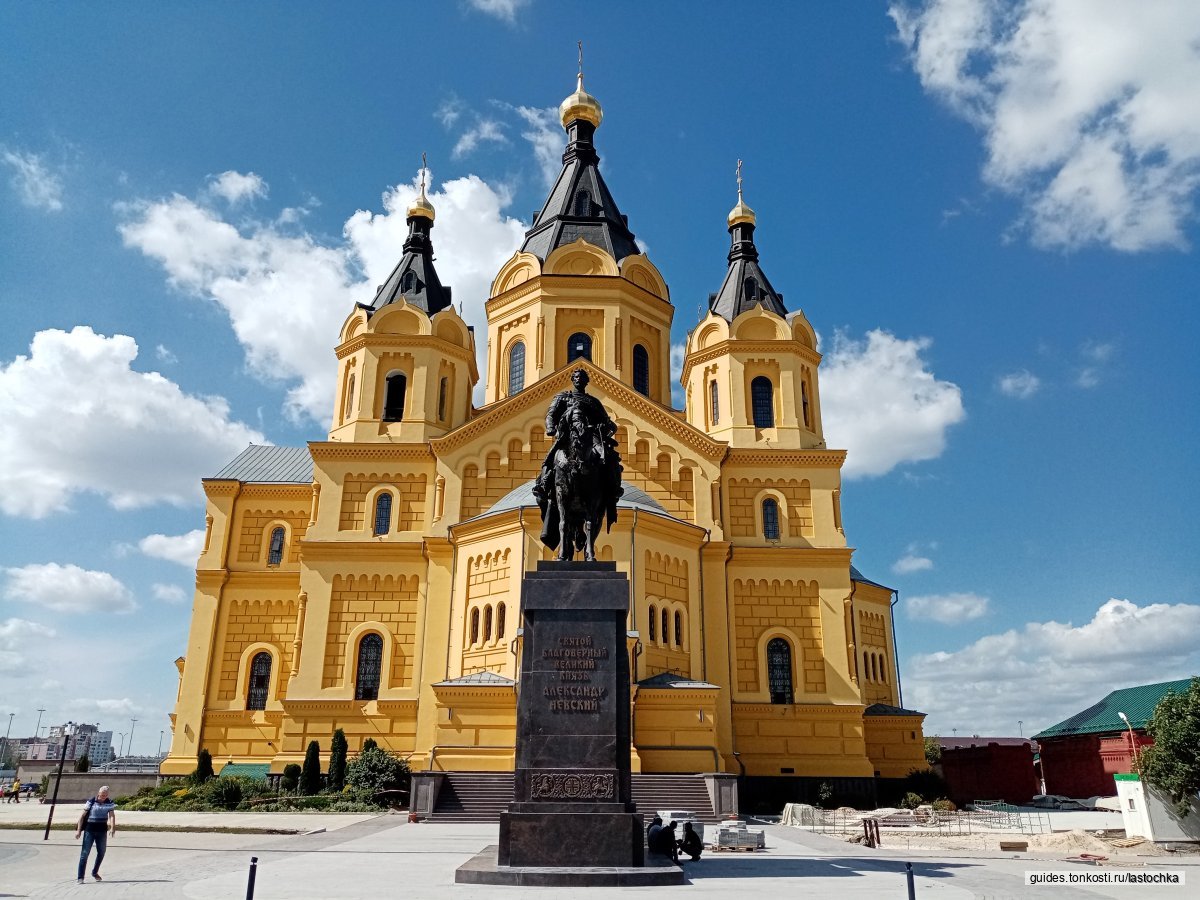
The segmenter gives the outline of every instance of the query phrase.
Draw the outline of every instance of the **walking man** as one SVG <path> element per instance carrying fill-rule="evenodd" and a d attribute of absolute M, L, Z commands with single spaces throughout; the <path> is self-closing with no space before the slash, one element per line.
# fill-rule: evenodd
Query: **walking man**
<path fill-rule="evenodd" d="M 105 856 L 108 837 L 116 833 L 115 803 L 110 799 L 108 786 L 101 786 L 97 792 L 96 797 L 89 800 L 77 824 L 75 835 L 77 840 L 83 834 L 83 839 L 77 874 L 77 883 L 84 884 L 84 874 L 88 858 L 94 844 L 97 852 L 96 860 L 92 868 L 92 876 L 97 882 L 102 880 L 98 870 Z"/>

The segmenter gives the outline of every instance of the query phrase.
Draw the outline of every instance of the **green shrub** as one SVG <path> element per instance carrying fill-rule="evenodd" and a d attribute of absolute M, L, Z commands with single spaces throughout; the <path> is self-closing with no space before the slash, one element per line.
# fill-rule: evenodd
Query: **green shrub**
<path fill-rule="evenodd" d="M 367 791 L 373 795 L 381 791 L 407 788 L 410 780 L 408 763 L 375 746 L 363 750 L 347 767 L 346 782 L 353 787 Z"/>
<path fill-rule="evenodd" d="M 191 776 L 191 780 L 197 784 L 202 784 L 214 777 L 214 773 L 211 754 L 207 749 L 201 749 L 197 755 L 197 766 Z"/>
<path fill-rule="evenodd" d="M 913 792 L 907 792 L 901 802 L 901 807 L 907 809 L 915 809 L 924 803 L 924 799 L 920 794 Z"/>
<path fill-rule="evenodd" d="M 948 787 L 944 779 L 931 769 L 915 769 L 910 772 L 903 781 L 902 789 L 907 793 L 915 793 L 925 797 L 945 797 L 949 791 Z"/>
<path fill-rule="evenodd" d="M 318 742 L 314 740 L 308 746 L 300 778 L 300 792 L 306 795 L 318 794 L 321 788 L 321 775 L 320 750 Z"/>
<path fill-rule="evenodd" d="M 302 770 L 299 764 L 292 763 L 285 766 L 280 781 L 280 788 L 286 791 L 294 791 L 297 789 Z"/>
<path fill-rule="evenodd" d="M 331 743 L 327 784 L 327 788 L 332 791 L 341 791 L 345 783 L 347 759 L 347 743 L 343 729 L 339 728 L 333 734 Z"/>
<path fill-rule="evenodd" d="M 938 799 L 933 802 L 932 806 L 935 811 L 942 812 L 953 812 L 957 810 L 956 806 L 950 799 Z"/>
<path fill-rule="evenodd" d="M 212 806 L 231 810 L 237 807 L 243 797 L 242 787 L 237 778 L 216 778 L 206 782 L 197 793 L 202 800 Z"/>
<path fill-rule="evenodd" d="M 367 738 L 364 742 L 362 747 L 362 751 L 365 751 L 369 749 L 377 748 L 377 742 L 372 738 Z"/>

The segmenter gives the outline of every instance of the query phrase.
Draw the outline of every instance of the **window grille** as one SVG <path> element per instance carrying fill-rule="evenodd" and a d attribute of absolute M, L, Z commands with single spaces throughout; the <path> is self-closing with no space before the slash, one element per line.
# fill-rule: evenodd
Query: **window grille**
<path fill-rule="evenodd" d="M 772 498 L 768 498 L 763 501 L 762 506 L 763 534 L 766 540 L 779 540 L 780 536 L 778 502 Z"/>
<path fill-rule="evenodd" d="M 524 388 L 525 374 L 525 347 L 524 342 L 518 341 L 511 347 L 509 358 L 508 391 L 509 397 L 518 393 Z"/>
<path fill-rule="evenodd" d="M 649 640 L 653 642 L 657 640 L 657 607 L 651 604 L 649 608 L 648 627 Z"/>
<path fill-rule="evenodd" d="M 719 420 L 719 388 L 716 381 L 711 381 L 710 387 L 711 424 L 716 425 Z"/>
<path fill-rule="evenodd" d="M 677 648 L 682 649 L 683 645 L 683 636 L 682 617 L 681 613 L 677 611 L 674 615 L 674 628 L 675 644 Z"/>
<path fill-rule="evenodd" d="M 751 387 L 752 410 L 755 428 L 767 428 L 774 427 L 773 388 L 772 382 L 766 377 L 760 376 L 753 379 Z"/>
<path fill-rule="evenodd" d="M 276 566 L 280 565 L 282 561 L 285 542 L 285 529 L 282 527 L 276 527 L 272 532 L 270 540 L 267 565 L 270 566 Z"/>
<path fill-rule="evenodd" d="M 470 644 L 473 645 L 477 644 L 479 639 L 479 627 L 480 617 L 478 609 L 474 609 L 471 614 L 470 625 Z"/>
<path fill-rule="evenodd" d="M 383 492 L 378 495 L 376 500 L 373 533 L 377 535 L 383 535 L 389 533 L 390 529 L 392 502 L 392 495 L 388 492 Z"/>
<path fill-rule="evenodd" d="M 493 613 L 492 608 L 489 604 L 485 609 L 484 615 L 483 638 L 484 642 L 490 641 L 492 636 L 492 621 Z"/>
<path fill-rule="evenodd" d="M 790 704 L 794 702 L 792 681 L 791 650 L 789 643 L 784 638 L 772 638 L 767 646 L 768 679 L 771 704 Z"/>
<path fill-rule="evenodd" d="M 639 344 L 633 348 L 633 383 L 634 389 L 646 396 L 649 396 L 650 383 L 649 360 L 648 352 L 643 345 Z"/>
<path fill-rule="evenodd" d="M 256 654 L 252 659 L 249 676 L 246 706 L 246 710 L 265 710 L 269 688 L 272 659 L 270 653 L 264 651 Z"/>
<path fill-rule="evenodd" d="M 369 633 L 362 638 L 359 645 L 355 695 L 355 700 L 374 700 L 378 698 L 381 673 L 383 642 L 381 636 L 375 633 Z"/>
<path fill-rule="evenodd" d="M 568 340 L 567 355 L 567 361 L 570 362 L 576 359 L 583 358 L 590 361 L 592 358 L 592 340 L 589 334 L 578 332 L 571 335 Z"/>
<path fill-rule="evenodd" d="M 500 603 L 497 608 L 497 623 L 496 627 L 497 637 L 501 639 L 505 638 L 506 612 L 506 604 Z"/>

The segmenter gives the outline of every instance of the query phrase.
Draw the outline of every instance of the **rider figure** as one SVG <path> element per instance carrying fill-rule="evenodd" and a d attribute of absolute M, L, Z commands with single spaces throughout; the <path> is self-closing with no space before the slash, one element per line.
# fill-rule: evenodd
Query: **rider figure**
<path fill-rule="evenodd" d="M 542 512 L 543 525 L 542 542 L 554 550 L 560 541 L 558 513 L 555 501 L 555 465 L 557 453 L 561 450 L 566 457 L 570 454 L 569 427 L 572 419 L 581 420 L 586 427 L 598 429 L 606 449 L 606 465 L 599 482 L 591 488 L 602 494 L 604 511 L 610 527 L 616 516 L 616 504 L 623 491 L 621 487 L 621 467 L 615 437 L 616 426 L 612 421 L 599 399 L 585 392 L 590 377 L 582 367 L 571 374 L 573 389 L 560 392 L 549 405 L 545 421 L 546 433 L 555 437 L 534 485 L 533 492 Z"/>

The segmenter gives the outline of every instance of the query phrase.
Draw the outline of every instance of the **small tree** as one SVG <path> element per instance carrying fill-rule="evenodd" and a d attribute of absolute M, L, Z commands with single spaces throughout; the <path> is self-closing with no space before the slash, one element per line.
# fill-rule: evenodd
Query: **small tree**
<path fill-rule="evenodd" d="M 300 789 L 303 794 L 310 795 L 318 793 L 321 787 L 321 773 L 320 752 L 319 743 L 313 739 L 308 746 L 300 778 Z"/>
<path fill-rule="evenodd" d="M 74 772 L 79 773 L 87 773 L 90 769 L 90 760 L 86 752 L 77 759 L 74 765 Z"/>
<path fill-rule="evenodd" d="M 924 753 L 927 763 L 931 767 L 941 762 L 942 756 L 942 750 L 939 736 L 932 736 L 924 738 Z"/>
<path fill-rule="evenodd" d="M 281 777 L 280 786 L 284 791 L 293 791 L 297 789 L 302 770 L 299 764 L 292 763 L 285 766 Z"/>
<path fill-rule="evenodd" d="M 191 780 L 197 784 L 202 784 L 214 777 L 214 772 L 211 754 L 207 749 L 201 749 L 197 755 L 197 766 L 191 776 Z"/>
<path fill-rule="evenodd" d="M 345 783 L 348 745 L 343 730 L 339 727 L 332 736 L 329 760 L 328 783 L 328 788 L 333 791 L 341 791 Z"/>
<path fill-rule="evenodd" d="M 1171 797 L 1179 816 L 1186 816 L 1200 789 L 1200 753 L 1196 752 L 1200 744 L 1200 677 L 1193 677 L 1188 691 L 1182 694 L 1168 692 L 1155 708 L 1146 730 L 1155 743 L 1141 753 L 1140 772 L 1149 784 Z"/>
<path fill-rule="evenodd" d="M 409 767 L 405 761 L 397 758 L 381 748 L 375 746 L 364 749 L 347 767 L 346 780 L 352 786 L 376 793 L 386 790 L 399 789 L 408 785 Z"/>

